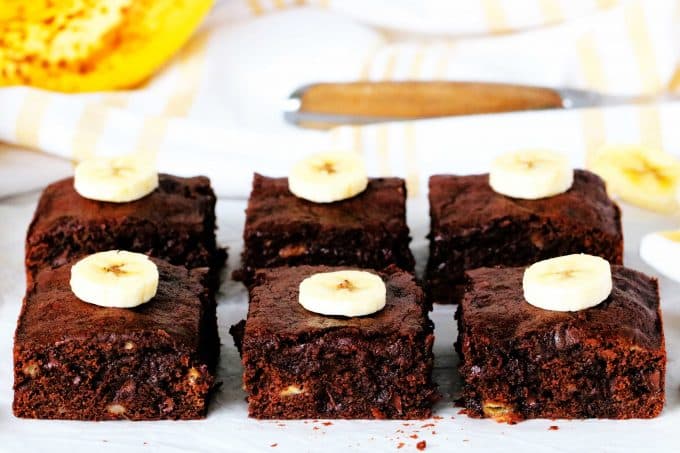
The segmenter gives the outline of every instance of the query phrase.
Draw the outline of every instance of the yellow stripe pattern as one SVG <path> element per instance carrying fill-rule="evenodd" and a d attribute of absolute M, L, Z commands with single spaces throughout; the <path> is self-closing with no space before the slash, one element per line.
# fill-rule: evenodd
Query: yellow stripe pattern
<path fill-rule="evenodd" d="M 605 134 L 605 125 L 604 116 L 601 110 L 596 108 L 594 109 L 584 109 L 582 115 L 582 122 L 585 146 L 586 146 L 586 163 L 590 162 L 590 160 L 604 143 L 606 139 Z"/>
<path fill-rule="evenodd" d="M 618 0 L 596 0 L 597 7 L 600 9 L 608 9 L 617 5 L 618 4 Z"/>
<path fill-rule="evenodd" d="M 72 155 L 74 162 L 78 162 L 89 157 L 93 156 L 98 142 L 106 126 L 109 115 L 109 110 L 101 105 L 100 102 L 92 102 L 85 105 L 76 128 L 72 143 Z"/>
<path fill-rule="evenodd" d="M 379 172 L 381 176 L 389 176 L 390 174 L 388 143 L 388 127 L 385 123 L 380 125 L 376 126 L 375 130 L 376 134 L 376 147 L 379 164 Z"/>
<path fill-rule="evenodd" d="M 493 33 L 503 33 L 509 30 L 505 13 L 500 0 L 481 0 L 481 4 L 489 29 Z"/>
<path fill-rule="evenodd" d="M 662 148 L 662 138 L 660 112 L 657 106 L 649 105 L 639 107 L 640 125 L 640 134 L 641 142 L 644 144 L 654 148 Z"/>
<path fill-rule="evenodd" d="M 20 145 L 32 148 L 38 148 L 39 146 L 41 123 L 50 100 L 49 95 L 42 91 L 32 90 L 28 92 L 18 113 L 15 131 L 15 139 Z"/>
<path fill-rule="evenodd" d="M 454 41 L 447 41 L 444 47 L 442 54 L 438 60 L 435 67 L 434 74 L 434 78 L 437 80 L 441 80 L 446 78 L 448 67 L 455 45 Z"/>
<path fill-rule="evenodd" d="M 637 60 L 641 78 L 642 88 L 645 93 L 656 93 L 660 89 L 662 85 L 660 81 L 653 48 L 645 21 L 644 11 L 640 2 L 636 1 L 626 5 L 625 11 L 625 19 L 631 42 Z"/>
<path fill-rule="evenodd" d="M 669 84 L 669 90 L 675 92 L 680 92 L 680 67 L 678 67 L 675 72 L 674 75 Z"/>
<path fill-rule="evenodd" d="M 418 165 L 416 131 L 415 126 L 412 122 L 404 123 L 404 135 L 405 157 L 407 170 L 406 179 L 407 192 L 409 197 L 417 197 L 419 194 L 419 188 L 420 182 Z"/>
<path fill-rule="evenodd" d="M 157 116 L 148 118 L 145 122 L 136 145 L 136 152 L 140 154 L 155 157 L 157 157 L 160 146 L 167 131 L 168 125 L 168 118 L 166 117 Z"/>
<path fill-rule="evenodd" d="M 247 0 L 247 5 L 253 15 L 260 15 L 264 13 L 264 9 L 262 5 L 259 0 Z"/>
<path fill-rule="evenodd" d="M 190 42 L 181 57 L 179 63 L 178 90 L 170 97 L 164 110 L 164 114 L 171 116 L 186 116 L 189 112 L 198 91 L 200 79 L 205 64 L 206 56 L 207 43 L 210 36 L 207 32 L 202 35 L 197 37 Z"/>
<path fill-rule="evenodd" d="M 588 34 L 577 40 L 577 51 L 579 59 L 584 75 L 585 80 L 589 86 L 597 90 L 604 90 L 606 86 L 606 82 L 602 63 L 597 51 L 594 38 L 592 34 Z"/>
<path fill-rule="evenodd" d="M 579 59 L 584 75 L 585 80 L 588 85 L 596 89 L 601 90 L 606 86 L 604 71 L 601 60 L 597 52 L 594 38 L 592 34 L 588 34 L 577 40 L 577 51 Z M 597 109 L 585 109 L 582 114 L 582 119 L 584 139 L 586 150 L 586 161 L 588 161 L 596 151 L 605 141 L 605 127 L 604 116 L 601 110 Z"/>
<path fill-rule="evenodd" d="M 415 53 L 413 57 L 409 71 L 409 77 L 412 79 L 419 79 L 421 74 L 422 66 L 425 55 L 425 51 L 426 51 L 425 47 L 422 45 L 416 48 Z"/>
<path fill-rule="evenodd" d="M 558 0 L 539 0 L 539 7 L 546 23 L 551 24 L 557 23 L 563 21 L 563 16 L 561 8 Z"/>

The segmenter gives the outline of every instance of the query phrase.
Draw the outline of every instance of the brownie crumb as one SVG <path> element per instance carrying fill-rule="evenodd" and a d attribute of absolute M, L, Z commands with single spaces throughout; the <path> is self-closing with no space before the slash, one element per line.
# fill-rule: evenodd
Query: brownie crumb
<path fill-rule="evenodd" d="M 403 448 L 405 444 L 404 442 L 400 442 L 397 446 L 397 449 L 399 449 Z"/>
<path fill-rule="evenodd" d="M 278 446 L 278 443 L 274 443 L 269 446 L 273 448 Z"/>
<path fill-rule="evenodd" d="M 413 435 L 409 436 L 410 438 L 414 439 L 418 439 L 419 436 L 416 434 L 411 434 Z"/>
<path fill-rule="evenodd" d="M 325 426 L 329 426 L 333 425 L 333 423 L 328 421 L 329 422 L 323 422 L 322 424 Z"/>
<path fill-rule="evenodd" d="M 426 449 L 427 444 L 425 440 L 422 440 L 416 444 L 416 448 L 421 451 Z"/>
<path fill-rule="evenodd" d="M 548 429 L 552 431 L 554 431 L 559 430 L 559 426 L 553 425 L 551 425 Z"/>

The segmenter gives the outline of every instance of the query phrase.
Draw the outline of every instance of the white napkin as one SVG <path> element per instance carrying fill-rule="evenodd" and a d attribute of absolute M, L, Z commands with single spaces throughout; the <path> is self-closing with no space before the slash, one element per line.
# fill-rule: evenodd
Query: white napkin
<path fill-rule="evenodd" d="M 677 0 L 640 1 L 490 0 L 475 2 L 453 1 L 398 2 L 318 1 L 307 7 L 290 7 L 287 1 L 233 1 L 220 2 L 197 34 L 161 73 L 140 89 L 112 93 L 58 94 L 25 87 L 0 88 L 0 142 L 37 149 L 65 160 L 78 160 L 91 155 L 142 152 L 157 153 L 160 170 L 184 175 L 208 174 L 220 195 L 227 197 L 246 197 L 252 171 L 283 175 L 293 160 L 317 150 L 348 146 L 372 156 L 390 155 L 394 162 L 371 156 L 373 174 L 417 175 L 418 187 L 436 166 L 451 130 L 463 134 L 471 122 L 479 125 L 477 142 L 471 135 L 470 150 L 445 150 L 474 154 L 475 146 L 483 146 L 492 137 L 501 137 L 513 125 L 504 148 L 538 142 L 552 148 L 606 140 L 606 126 L 598 126 L 609 113 L 571 112 L 496 115 L 441 120 L 394 124 L 361 129 L 343 128 L 327 133 L 298 129 L 283 122 L 281 108 L 288 94 L 300 85 L 316 81 L 434 79 L 497 81 L 594 89 L 609 93 L 654 94 L 666 91 L 673 83 L 678 57 Z M 0 168 L 0 196 L 39 187 L 68 171 L 68 165 L 59 164 L 32 156 L 15 160 Z M 646 140 L 666 145 L 659 134 L 660 118 L 676 110 L 663 106 L 632 109 Z M 554 130 L 583 135 L 590 126 L 590 138 L 561 143 L 554 140 Z M 534 127 L 543 117 L 566 123 L 549 130 Z M 409 160 L 419 165 L 397 164 L 402 149 L 409 149 Z M 444 33 L 447 37 L 414 36 L 415 32 Z M 0 147 L 0 161 L 6 162 L 13 153 Z"/>

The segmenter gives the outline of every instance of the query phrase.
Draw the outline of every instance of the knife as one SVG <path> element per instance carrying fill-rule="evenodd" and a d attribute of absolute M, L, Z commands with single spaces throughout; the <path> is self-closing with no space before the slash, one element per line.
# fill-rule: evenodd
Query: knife
<path fill-rule="evenodd" d="M 284 111 L 286 121 L 299 126 L 318 129 L 325 129 L 342 125 L 355 125 L 440 117 L 543 109 L 574 108 L 615 105 L 626 103 L 636 103 L 660 99 L 656 98 L 605 95 L 592 91 L 564 88 L 552 88 L 483 82 L 405 81 L 401 82 L 375 82 L 319 83 L 306 85 L 294 91 L 287 100 Z M 677 95 L 670 98 L 677 99 Z"/>

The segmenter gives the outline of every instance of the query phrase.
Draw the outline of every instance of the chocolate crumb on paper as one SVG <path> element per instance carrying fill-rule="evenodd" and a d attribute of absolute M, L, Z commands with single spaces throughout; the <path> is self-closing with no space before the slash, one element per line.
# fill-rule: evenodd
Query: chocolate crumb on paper
<path fill-rule="evenodd" d="M 559 430 L 559 426 L 555 425 L 552 425 L 547 429 L 553 431 Z"/>
<path fill-rule="evenodd" d="M 421 451 L 426 449 L 427 444 L 425 440 L 422 440 L 416 444 L 416 448 Z"/>

